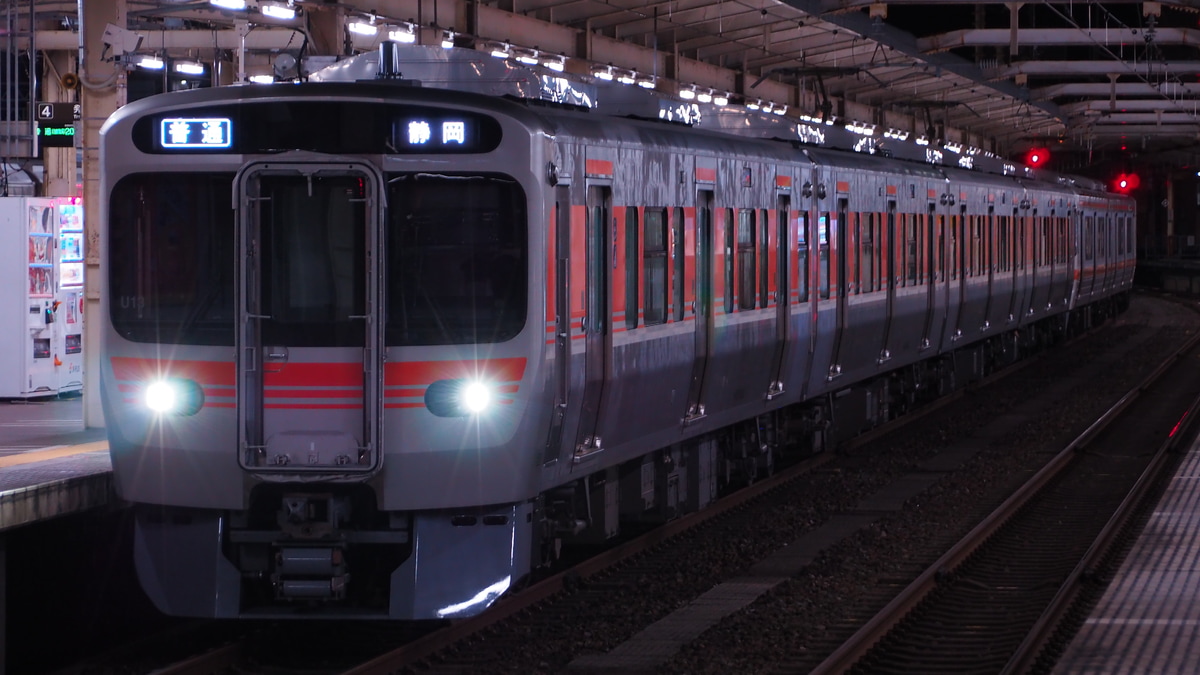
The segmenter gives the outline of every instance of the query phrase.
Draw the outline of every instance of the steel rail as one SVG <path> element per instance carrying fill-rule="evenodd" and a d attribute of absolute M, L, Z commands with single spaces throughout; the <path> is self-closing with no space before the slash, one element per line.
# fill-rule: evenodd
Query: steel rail
<path fill-rule="evenodd" d="M 1200 344 L 1200 333 L 1166 358 L 1155 370 L 1121 398 L 961 540 L 921 574 L 824 661 L 811 671 L 810 675 L 825 675 L 846 672 L 909 613 L 938 587 L 940 580 L 964 562 L 1028 503 L 1048 484 L 1073 464 L 1080 451 L 1106 428 L 1154 382 L 1160 378 L 1174 363 Z"/>

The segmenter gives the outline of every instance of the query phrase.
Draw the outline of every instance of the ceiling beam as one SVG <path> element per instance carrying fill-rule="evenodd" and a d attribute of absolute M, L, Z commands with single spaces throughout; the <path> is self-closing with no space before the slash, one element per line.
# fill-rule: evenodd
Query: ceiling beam
<path fill-rule="evenodd" d="M 1200 46 L 1200 30 L 1189 28 L 1157 28 L 1152 34 L 1138 29 L 1127 30 L 1114 28 L 1110 29 L 1097 29 L 1089 30 L 1070 28 L 1020 28 L 1017 34 L 1017 45 L 1022 46 L 1056 46 L 1117 47 L 1129 45 L 1145 46 L 1149 42 L 1162 45 Z M 929 53 L 967 47 L 1006 46 L 1010 44 L 1011 33 L 1009 29 L 964 29 L 917 39 L 918 50 Z"/>

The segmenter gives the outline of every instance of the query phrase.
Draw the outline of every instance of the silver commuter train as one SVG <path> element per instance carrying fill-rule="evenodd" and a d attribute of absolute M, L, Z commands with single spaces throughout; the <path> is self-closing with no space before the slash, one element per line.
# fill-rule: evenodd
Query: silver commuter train
<path fill-rule="evenodd" d="M 660 520 L 705 507 L 727 486 L 770 472 L 785 448 L 813 451 L 893 417 L 931 393 L 959 386 L 1015 359 L 1023 351 L 1121 310 L 1131 287 L 1135 254 L 1133 201 L 1086 180 L 1030 175 L 1006 163 L 994 174 L 901 142 L 831 149 L 827 128 L 654 97 L 635 88 L 582 83 L 471 52 L 413 47 L 352 59 L 309 84 L 214 88 L 156 96 L 122 107 L 102 130 L 103 394 L 116 486 L 135 509 L 135 560 L 142 587 L 163 613 L 188 616 L 442 619 L 475 615 L 557 553 L 562 542 L 613 538 L 623 522 Z M 419 73 L 420 83 L 397 79 L 396 62 Z M 479 77 L 474 93 L 462 89 L 464 65 Z"/>

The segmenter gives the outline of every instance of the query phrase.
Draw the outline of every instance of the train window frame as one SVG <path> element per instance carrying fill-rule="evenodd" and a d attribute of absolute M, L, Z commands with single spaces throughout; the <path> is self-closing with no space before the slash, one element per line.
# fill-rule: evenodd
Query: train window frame
<path fill-rule="evenodd" d="M 668 227 L 671 233 L 670 252 L 672 259 L 672 287 L 674 320 L 682 322 L 686 317 L 686 297 L 685 293 L 686 265 L 686 246 L 685 213 L 683 207 L 676 207 L 672 209 L 672 221 Z"/>
<path fill-rule="evenodd" d="M 809 244 L 809 235 L 810 215 L 807 210 L 801 210 L 797 214 L 797 299 L 800 304 L 809 302 L 811 274 L 811 256 Z"/>
<path fill-rule="evenodd" d="M 641 226 L 638 207 L 629 206 L 625 208 L 624 243 L 625 282 L 624 305 L 624 323 L 627 330 L 637 329 L 639 323 L 640 300 L 639 287 L 639 269 L 642 263 L 639 251 L 639 231 Z"/>
<path fill-rule="evenodd" d="M 770 234 L 771 230 L 769 213 L 769 209 L 760 209 L 758 217 L 759 242 L 758 253 L 758 307 L 765 308 L 771 304 L 769 295 L 770 289 L 769 277 L 770 271 Z"/>
<path fill-rule="evenodd" d="M 918 229 L 918 217 L 914 215 L 906 219 L 904 237 L 904 268 L 905 286 L 916 286 L 918 282 Z"/>
<path fill-rule="evenodd" d="M 391 171 L 386 174 L 388 209 L 382 234 L 387 259 L 385 345 L 398 347 L 461 344 L 496 344 L 516 338 L 529 323 L 530 256 L 528 195 L 520 182 L 508 175 L 486 172 Z M 471 291 L 467 299 L 455 296 L 448 282 L 446 262 L 425 262 L 434 259 L 453 260 L 455 255 L 462 256 L 469 273 L 454 277 L 460 291 Z M 477 210 L 474 216 L 452 220 L 438 206 L 448 203 Z M 472 198 L 470 181 L 481 180 L 489 189 Z M 410 195 L 422 195 L 409 210 L 401 207 Z M 438 194 L 439 189 L 459 196 L 453 200 Z M 493 224 L 493 230 L 480 230 L 481 221 Z M 494 213 L 507 218 L 483 218 L 480 214 Z M 492 318 L 481 322 L 484 307 Z M 413 317 L 427 317 L 423 325 Z M 414 260 L 422 261 L 421 267 L 413 267 Z M 474 238 L 468 241 L 463 238 L 468 232 Z M 458 229 L 449 229 L 453 221 Z"/>
<path fill-rule="evenodd" d="M 832 254 L 830 240 L 831 229 L 834 225 L 831 219 L 831 213 L 823 210 L 818 217 L 817 228 L 818 249 L 817 268 L 817 291 L 819 300 L 828 300 L 831 296 L 831 260 Z"/>
<path fill-rule="evenodd" d="M 121 177 L 110 189 L 108 223 L 104 245 L 110 260 L 120 260 L 122 264 L 109 264 L 106 271 L 109 296 L 108 318 L 117 334 L 129 341 L 141 343 L 162 343 L 233 347 L 237 338 L 238 294 L 235 278 L 238 258 L 235 215 L 229 201 L 236 175 L 233 171 L 214 172 L 198 171 L 170 172 L 133 172 Z M 145 213 L 146 195 L 178 213 L 180 236 L 212 235 L 206 243 L 174 247 L 208 260 L 208 271 L 195 274 L 194 294 L 189 303 L 176 306 L 177 320 L 164 315 L 160 302 L 161 294 L 152 295 L 145 290 L 149 273 L 156 269 L 170 269 L 172 281 L 181 281 L 183 267 L 177 260 L 169 264 L 158 263 L 159 256 L 170 251 L 168 247 L 147 244 L 145 236 L 165 236 L 169 222 L 161 213 Z M 173 188 L 188 190 L 193 194 L 207 182 L 210 188 L 205 195 L 197 195 L 200 205 L 207 204 L 213 215 L 214 228 L 198 227 L 203 211 L 177 198 L 169 198 L 162 182 L 174 182 Z M 138 203 L 131 197 L 120 197 L 122 191 L 141 188 L 145 231 L 132 231 L 122 225 L 117 209 L 133 209 Z M 125 230 L 131 233 L 129 246 L 122 246 L 120 238 Z M 139 258 L 139 253 L 156 256 L 152 262 Z M 123 292 L 128 287 L 135 289 L 133 293 Z"/>
<path fill-rule="evenodd" d="M 737 311 L 755 310 L 757 305 L 757 258 L 758 220 L 755 209 L 746 208 L 737 210 L 736 233 L 736 245 L 737 257 L 735 274 L 737 278 L 736 295 Z"/>
<path fill-rule="evenodd" d="M 857 293 L 868 293 L 874 290 L 875 276 L 874 264 L 875 260 L 875 237 L 874 233 L 876 213 L 860 214 L 858 220 L 858 245 L 859 261 L 856 269 Z"/>
<path fill-rule="evenodd" d="M 668 263 L 669 233 L 668 208 L 648 208 L 643 211 L 642 226 L 643 324 L 646 326 L 659 325 L 667 322 L 668 306 L 667 269 Z"/>
<path fill-rule="evenodd" d="M 734 268 L 736 259 L 734 253 L 736 245 L 735 217 L 733 208 L 725 207 L 717 209 L 722 216 L 719 226 L 724 229 L 723 254 L 723 272 L 724 286 L 722 295 L 724 314 L 732 314 L 735 310 L 736 305 L 735 298 L 736 273 Z"/>

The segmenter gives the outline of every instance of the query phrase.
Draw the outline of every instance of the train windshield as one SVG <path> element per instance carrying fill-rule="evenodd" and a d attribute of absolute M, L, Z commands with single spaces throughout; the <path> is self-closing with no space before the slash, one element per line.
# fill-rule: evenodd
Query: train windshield
<path fill-rule="evenodd" d="M 386 341 L 388 345 L 432 345 L 500 342 L 515 337 L 525 325 L 527 305 L 527 229 L 525 193 L 514 180 L 497 175 L 390 174 L 384 240 L 387 249 L 386 310 Z M 116 332 L 133 341 L 209 345 L 233 345 L 238 308 L 235 280 L 237 239 L 231 198 L 234 173 L 182 173 L 133 174 L 122 179 L 110 193 L 109 244 L 110 313 Z M 288 277 L 293 285 L 300 279 L 310 279 L 326 288 L 315 288 L 304 298 L 328 297 L 331 274 L 319 274 L 309 265 L 303 275 Z M 313 253 L 304 259 L 308 264 L 318 259 L 313 242 L 294 241 Z M 351 295 L 363 292 L 355 286 L 347 290 Z"/>
<path fill-rule="evenodd" d="M 386 340 L 387 345 L 412 345 L 492 343 L 514 338 L 525 325 L 527 298 L 527 226 L 525 193 L 514 179 L 494 175 L 457 175 L 413 173 L 388 175 L 387 266 L 388 270 Z"/>
<path fill-rule="evenodd" d="M 113 189 L 109 199 L 108 270 L 110 285 L 110 314 L 116 331 L 132 341 L 233 346 L 237 304 L 234 277 L 236 240 L 231 195 L 234 173 L 157 173 L 126 176 Z"/>

